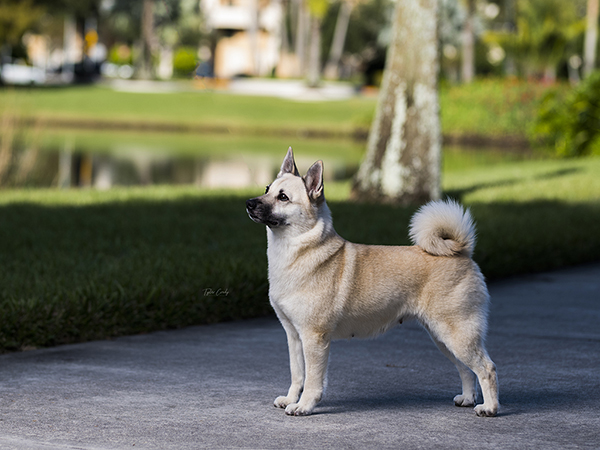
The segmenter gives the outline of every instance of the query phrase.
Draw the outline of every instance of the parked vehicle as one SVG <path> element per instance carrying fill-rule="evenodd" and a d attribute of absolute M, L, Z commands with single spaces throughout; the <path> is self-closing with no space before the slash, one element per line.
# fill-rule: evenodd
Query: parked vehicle
<path fill-rule="evenodd" d="M 18 64 L 2 64 L 0 67 L 0 79 L 4 84 L 19 85 L 30 85 L 34 84 L 38 85 L 46 83 L 46 74 L 44 70 L 36 67 Z"/>

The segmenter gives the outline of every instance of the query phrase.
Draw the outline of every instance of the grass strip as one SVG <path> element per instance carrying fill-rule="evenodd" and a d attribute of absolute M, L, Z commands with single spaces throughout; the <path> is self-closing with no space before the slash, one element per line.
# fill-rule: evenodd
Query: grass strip
<path fill-rule="evenodd" d="M 26 117 L 66 122 L 70 119 L 76 124 L 97 120 L 100 125 L 120 124 L 125 128 L 139 128 L 147 124 L 151 127 L 175 127 L 172 131 L 194 130 L 194 126 L 203 126 L 202 131 L 225 130 L 244 132 L 254 129 L 267 133 L 270 129 L 279 134 L 281 129 L 298 130 L 310 129 L 330 133 L 351 133 L 356 125 L 369 124 L 376 104 L 376 99 L 359 97 L 341 101 L 313 102 L 301 102 L 269 97 L 230 95 L 220 92 L 199 91 L 177 92 L 162 94 L 118 92 L 104 86 L 77 86 L 65 88 L 39 88 L 8 90 L 0 90 L 0 111 L 12 110 Z"/>
<path fill-rule="evenodd" d="M 269 97 L 234 95 L 212 91 L 193 91 L 166 93 L 135 93 L 114 91 L 104 85 L 57 88 L 28 88 L 0 90 L 0 113 L 6 112 L 52 123 L 51 128 L 79 125 L 87 128 L 102 127 L 125 130 L 129 129 L 179 132 L 186 131 L 219 132 L 289 136 L 296 134 L 320 137 L 360 134 L 363 138 L 372 121 L 377 99 L 372 97 L 355 97 L 347 100 L 318 102 L 305 102 Z M 472 83 L 461 85 L 443 85 L 440 89 L 441 119 L 443 132 L 450 142 L 462 137 L 475 136 L 487 140 L 521 143 L 530 135 L 530 125 L 536 117 L 538 104 L 549 87 L 543 84 L 511 79 L 478 79 Z"/>

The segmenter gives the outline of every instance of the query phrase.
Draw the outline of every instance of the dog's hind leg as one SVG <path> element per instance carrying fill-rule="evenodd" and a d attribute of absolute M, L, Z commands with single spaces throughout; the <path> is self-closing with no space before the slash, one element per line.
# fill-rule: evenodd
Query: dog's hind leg
<path fill-rule="evenodd" d="M 475 411 L 478 416 L 485 416 L 489 417 L 496 416 L 499 408 L 498 393 L 498 385 L 497 374 L 495 365 L 488 355 L 483 345 L 480 345 L 473 354 L 464 355 L 464 362 L 476 373 L 482 391 L 484 403 L 476 406 Z"/>
<path fill-rule="evenodd" d="M 439 340 L 430 331 L 429 333 L 431 338 L 438 348 L 456 367 L 460 376 L 462 384 L 462 394 L 456 395 L 453 400 L 456 406 L 470 407 L 475 405 L 477 395 L 475 374 L 464 364 L 458 360 L 446 346 L 446 345 Z"/>
<path fill-rule="evenodd" d="M 287 336 L 289 354 L 291 378 L 291 384 L 286 396 L 277 397 L 274 402 L 274 406 L 281 408 L 285 408 L 289 405 L 297 402 L 301 395 L 305 374 L 305 369 L 302 343 L 299 335 L 294 326 L 282 315 L 278 314 Z"/>
<path fill-rule="evenodd" d="M 483 396 L 484 403 L 475 407 L 475 411 L 478 416 L 496 416 L 499 407 L 498 396 L 498 383 L 495 365 L 488 355 L 483 344 L 483 337 L 479 327 L 475 324 L 463 323 L 460 330 L 455 330 L 454 334 L 450 329 L 439 325 L 436 330 L 430 330 L 431 334 L 445 346 L 458 361 L 466 366 L 475 373 L 481 387 Z"/>

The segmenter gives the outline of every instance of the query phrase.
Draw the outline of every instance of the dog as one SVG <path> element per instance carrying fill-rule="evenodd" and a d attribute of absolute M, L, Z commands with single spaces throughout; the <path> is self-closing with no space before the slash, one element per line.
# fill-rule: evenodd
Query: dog
<path fill-rule="evenodd" d="M 487 324 L 489 296 L 484 278 L 478 266 L 471 258 L 475 242 L 475 227 L 469 211 L 453 201 L 434 201 L 425 205 L 412 216 L 409 234 L 415 246 L 381 246 L 357 244 L 346 241 L 336 233 L 324 194 L 322 160 L 314 163 L 303 178 L 299 173 L 290 146 L 275 180 L 266 189 L 264 195 L 247 200 L 245 209 L 253 221 L 267 226 L 269 299 L 287 335 L 291 375 L 291 385 L 286 395 L 275 398 L 274 405 L 284 409 L 287 415 L 310 415 L 323 395 L 331 340 L 374 337 L 406 319 L 418 319 L 444 355 L 456 365 L 462 382 L 462 394 L 453 397 L 456 406 L 473 406 L 477 416 L 496 416 L 499 406 L 496 368 L 484 346 Z M 484 402 L 476 406 L 477 391 L 475 374 L 481 387 Z"/>

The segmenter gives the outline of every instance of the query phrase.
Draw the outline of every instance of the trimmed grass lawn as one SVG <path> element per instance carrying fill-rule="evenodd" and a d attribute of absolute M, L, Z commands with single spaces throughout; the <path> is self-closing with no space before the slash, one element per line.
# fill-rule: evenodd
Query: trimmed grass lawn
<path fill-rule="evenodd" d="M 257 188 L 238 191 L 209 191 L 188 187 L 159 187 L 116 189 L 104 192 L 89 190 L 5 190 L 0 195 L 0 350 L 14 350 L 234 319 L 253 317 L 270 313 L 267 294 L 265 229 L 246 218 L 244 199 L 262 193 Z M 444 192 L 470 206 L 479 228 L 475 257 L 487 277 L 492 279 L 597 260 L 600 254 L 600 233 L 596 232 L 600 218 L 600 157 L 577 160 L 526 161 L 449 171 L 444 176 Z M 407 223 L 415 209 L 382 205 L 356 204 L 348 201 L 349 183 L 330 183 L 325 187 L 338 232 L 351 241 L 378 244 L 407 244 Z"/>
<path fill-rule="evenodd" d="M 0 90 L 0 112 L 7 107 L 29 117 L 60 119 L 93 120 L 120 122 L 201 125 L 208 127 L 226 127 L 234 131 L 247 131 L 251 129 L 277 130 L 283 128 L 291 130 L 313 129 L 337 131 L 341 133 L 351 133 L 357 124 L 369 123 L 376 104 L 376 99 L 359 97 L 342 101 L 320 102 L 300 102 L 268 97 L 230 95 L 220 92 L 198 91 L 177 92 L 164 94 L 118 92 L 104 86 L 76 86 L 64 88 Z"/>
<path fill-rule="evenodd" d="M 92 120 L 139 124 L 168 124 L 226 128 L 233 132 L 281 133 L 282 131 L 309 130 L 324 131 L 335 134 L 347 134 L 359 129 L 368 129 L 374 114 L 376 98 L 358 97 L 341 101 L 315 102 L 300 102 L 276 98 L 230 95 L 221 92 L 191 91 L 163 94 L 118 92 L 103 86 L 76 86 L 65 88 L 40 88 L 0 89 L 0 112 L 9 111 L 30 117 L 81 120 Z M 442 129 L 446 134 L 489 136 L 493 137 L 514 136 L 526 137 L 536 113 L 537 104 L 548 89 L 545 85 L 524 81 L 505 79 L 481 79 L 467 85 L 443 85 L 440 90 Z"/>

